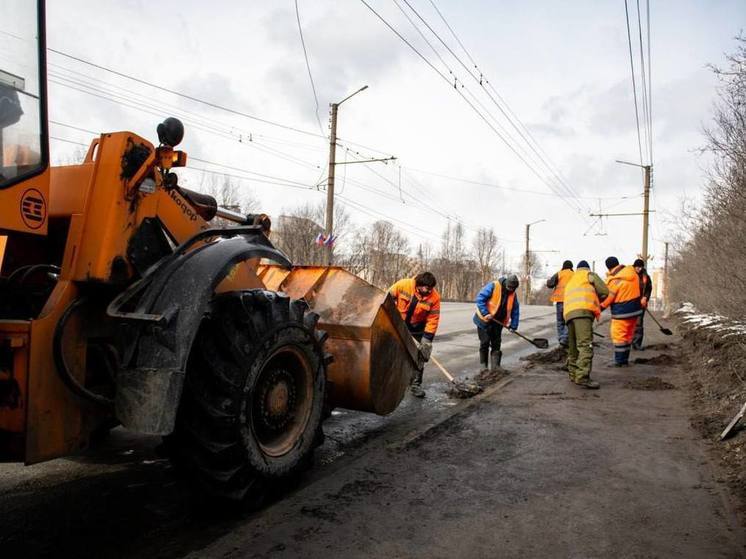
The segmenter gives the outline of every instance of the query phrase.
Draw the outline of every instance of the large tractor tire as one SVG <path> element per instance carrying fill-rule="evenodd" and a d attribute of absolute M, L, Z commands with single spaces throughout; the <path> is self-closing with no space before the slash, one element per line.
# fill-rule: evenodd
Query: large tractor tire
<path fill-rule="evenodd" d="M 291 299 L 283 294 L 258 289 L 216 295 L 196 337 L 187 368 L 184 391 L 178 412 L 175 431 L 166 442 L 175 466 L 208 495 L 257 504 L 269 489 L 285 484 L 311 463 L 313 450 L 324 440 L 321 428 L 324 406 L 327 358 L 323 351 L 324 334 L 315 328 L 319 316 L 308 311 L 305 302 Z"/>

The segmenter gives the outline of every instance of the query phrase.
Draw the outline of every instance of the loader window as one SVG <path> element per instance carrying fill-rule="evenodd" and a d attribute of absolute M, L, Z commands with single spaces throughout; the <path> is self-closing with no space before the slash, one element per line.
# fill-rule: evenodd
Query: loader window
<path fill-rule="evenodd" d="M 44 54 L 43 25 L 41 21 L 39 3 L 22 0 L 1 0 L 0 5 L 0 188 L 5 188 L 22 179 L 42 171 L 46 165 L 46 143 L 44 136 L 46 128 L 42 119 L 44 112 L 43 95 L 45 91 L 43 64 Z"/>

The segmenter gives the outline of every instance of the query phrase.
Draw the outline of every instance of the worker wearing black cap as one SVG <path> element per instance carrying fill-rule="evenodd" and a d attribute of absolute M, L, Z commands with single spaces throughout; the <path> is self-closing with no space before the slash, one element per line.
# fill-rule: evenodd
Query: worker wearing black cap
<path fill-rule="evenodd" d="M 519 322 L 519 304 L 516 290 L 520 284 L 516 275 L 512 274 L 488 283 L 481 289 L 476 298 L 476 310 L 473 321 L 477 327 L 477 331 L 480 343 L 479 351 L 482 370 L 497 370 L 501 365 L 501 336 L 503 327 L 507 327 L 511 330 L 517 330 Z"/>
<path fill-rule="evenodd" d="M 652 293 L 652 281 L 646 270 L 644 261 L 641 259 L 635 259 L 633 266 L 640 280 L 640 287 L 642 296 L 640 301 L 643 309 L 643 313 L 638 318 L 632 344 L 632 348 L 636 350 L 643 350 L 643 345 L 644 329 L 643 322 L 645 309 L 647 309 L 648 303 Z"/>
<path fill-rule="evenodd" d="M 550 299 L 550 301 L 556 304 L 556 326 L 559 345 L 566 349 L 568 344 L 568 330 L 567 325 L 563 317 L 564 297 L 565 288 L 567 283 L 573 274 L 573 263 L 569 260 L 565 260 L 562 265 L 562 269 L 549 278 L 546 283 L 547 287 L 553 289 Z"/>
<path fill-rule="evenodd" d="M 614 349 L 614 366 L 621 367 L 627 366 L 635 329 L 638 318 L 642 313 L 640 283 L 638 275 L 632 266 L 620 264 L 616 257 L 612 256 L 605 261 L 608 271 L 606 281 L 610 294 L 601 304 L 602 309 L 610 307 L 612 316 L 610 332 Z"/>

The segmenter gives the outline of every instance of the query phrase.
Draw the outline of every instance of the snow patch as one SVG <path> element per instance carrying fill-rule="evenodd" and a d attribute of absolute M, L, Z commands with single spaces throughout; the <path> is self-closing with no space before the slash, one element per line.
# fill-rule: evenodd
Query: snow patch
<path fill-rule="evenodd" d="M 710 313 L 699 313 L 692 303 L 687 302 L 674 312 L 682 317 L 682 323 L 719 334 L 722 339 L 737 337 L 746 337 L 746 321 L 733 319 L 721 315 Z"/>

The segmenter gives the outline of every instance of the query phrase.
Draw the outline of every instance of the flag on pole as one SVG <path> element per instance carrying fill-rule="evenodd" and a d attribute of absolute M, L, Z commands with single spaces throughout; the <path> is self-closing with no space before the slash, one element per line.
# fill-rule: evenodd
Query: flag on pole
<path fill-rule="evenodd" d="M 329 247 L 333 246 L 336 240 L 336 236 L 332 234 L 328 235 L 328 236 L 320 232 L 315 238 L 315 242 L 318 246 Z"/>

